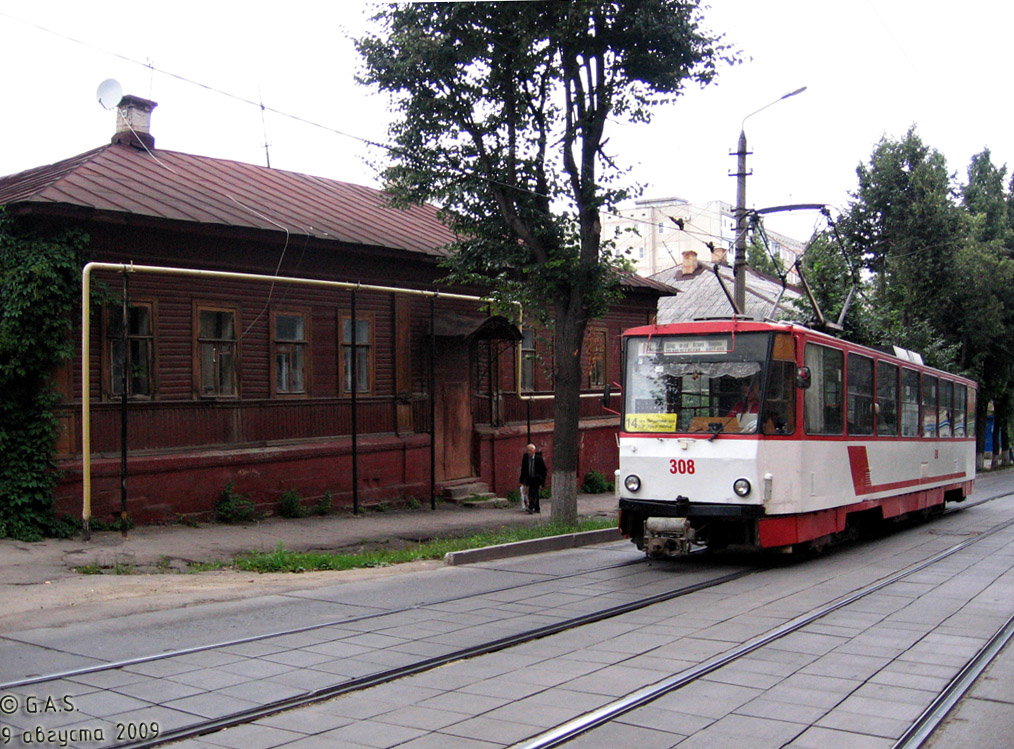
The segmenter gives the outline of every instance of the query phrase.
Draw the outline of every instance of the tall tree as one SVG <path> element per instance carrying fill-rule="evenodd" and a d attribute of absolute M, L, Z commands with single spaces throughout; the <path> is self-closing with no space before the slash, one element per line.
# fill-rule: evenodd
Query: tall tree
<path fill-rule="evenodd" d="M 921 320 L 927 321 L 938 330 L 944 330 L 951 308 L 945 304 L 954 278 L 956 253 L 961 243 L 961 222 L 945 160 L 939 152 L 924 145 L 913 126 L 901 141 L 882 140 L 875 149 L 870 161 L 857 169 L 859 183 L 842 225 L 850 248 L 879 279 L 879 304 L 898 312 L 903 327 Z"/>
<path fill-rule="evenodd" d="M 1011 229 L 1008 220 L 1007 196 L 1004 189 L 1004 183 L 1006 176 L 1006 165 L 998 168 L 992 162 L 989 148 L 973 156 L 968 169 L 968 183 L 961 187 L 962 204 L 973 219 L 973 234 L 976 240 L 983 242 L 999 241 L 1009 246 Z"/>
<path fill-rule="evenodd" d="M 619 282 L 626 266 L 601 239 L 600 213 L 630 194 L 620 184 L 621 173 L 605 146 L 608 120 L 649 121 L 653 105 L 675 99 L 689 81 L 705 85 L 714 78 L 718 63 L 734 59 L 715 37 L 701 30 L 701 13 L 696 0 L 577 0 L 564 3 L 507 3 L 491 2 L 387 4 L 374 18 L 380 33 L 356 42 L 366 66 L 360 80 L 391 94 L 399 117 L 390 129 L 392 163 L 384 172 L 388 189 L 403 202 L 435 201 L 457 237 L 450 264 L 450 279 L 487 285 L 503 302 L 521 301 L 528 315 L 540 315 L 553 325 L 556 347 L 552 480 L 554 520 L 575 521 L 580 399 L 580 361 L 586 325 L 619 297 Z"/>

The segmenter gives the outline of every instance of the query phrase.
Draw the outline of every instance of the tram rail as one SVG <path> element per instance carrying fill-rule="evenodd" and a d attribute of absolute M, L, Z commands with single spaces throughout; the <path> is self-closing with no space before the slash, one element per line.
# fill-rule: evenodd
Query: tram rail
<path fill-rule="evenodd" d="M 246 724 L 271 714 L 309 705 L 420 673 L 454 661 L 466 660 L 631 612 L 732 581 L 765 569 L 758 565 L 700 582 L 613 606 L 506 637 L 495 638 L 475 646 L 457 649 L 439 656 L 420 659 L 408 665 L 375 672 L 358 678 L 344 679 L 324 687 L 307 691 L 297 696 L 260 705 L 162 732 L 156 737 L 121 746 L 145 747 L 155 746 L 211 733 L 225 728 Z M 834 611 L 906 577 L 1014 524 L 1013 519 L 954 546 L 858 592 L 801 616 L 728 652 L 663 681 L 653 690 L 642 690 L 544 734 L 536 740 L 550 743 L 526 743 L 518 745 L 528 748 L 557 745 L 685 685 Z M 299 627 L 192 648 L 170 651 L 137 658 L 19 680 L 0 684 L 0 691 L 50 683 L 91 673 L 121 669 L 134 665 L 300 633 L 348 623 L 369 621 L 411 610 L 469 598 L 465 596 L 454 597 L 389 611 Z M 554 581 L 612 569 L 651 564 L 639 559 L 554 577 Z M 1009 495 L 1001 492 L 950 509 L 949 513 L 973 507 Z M 518 589 L 547 582 L 536 579 L 486 592 L 497 592 Z M 913 749 L 917 743 L 904 748 Z"/>
<path fill-rule="evenodd" d="M 510 749 L 547 749 L 558 746 L 687 685 L 743 657 L 815 622 L 833 612 L 841 609 L 929 567 L 1014 525 L 1014 520 L 1008 520 L 906 568 L 825 605 L 818 607 L 736 647 L 652 685 L 634 691 L 597 709 L 586 713 L 546 731 L 533 738 L 514 744 Z M 977 678 L 1014 636 L 1014 617 L 1011 617 L 966 665 L 895 745 L 894 749 L 918 749 L 941 723 L 949 711 L 971 687 Z M 981 504 L 1007 494 L 980 500 L 977 504 Z"/>

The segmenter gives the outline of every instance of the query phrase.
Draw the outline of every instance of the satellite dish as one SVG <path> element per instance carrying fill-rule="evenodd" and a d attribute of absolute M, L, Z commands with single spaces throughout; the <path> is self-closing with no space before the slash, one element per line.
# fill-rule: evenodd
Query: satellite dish
<path fill-rule="evenodd" d="M 97 91 L 97 95 L 98 101 L 102 107 L 108 110 L 114 109 L 119 103 L 122 98 L 122 88 L 119 82 L 114 79 L 107 79 L 100 84 Z"/>

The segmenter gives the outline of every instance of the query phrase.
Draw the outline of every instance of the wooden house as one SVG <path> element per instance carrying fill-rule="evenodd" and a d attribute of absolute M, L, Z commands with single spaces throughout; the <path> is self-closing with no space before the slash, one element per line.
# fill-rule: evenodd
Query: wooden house
<path fill-rule="evenodd" d="M 452 288 L 439 283 L 450 234 L 431 206 L 396 209 L 375 189 L 297 173 L 157 149 L 149 128 L 153 102 L 128 96 L 121 101 L 112 143 L 55 164 L 0 178 L 0 203 L 15 220 L 39 228 L 79 227 L 89 235 L 92 261 L 119 266 L 95 271 L 94 279 L 115 302 L 127 281 L 127 315 L 112 304 L 91 317 L 88 366 L 82 369 L 81 354 L 58 376 L 62 392 L 58 510 L 80 515 L 82 504 L 82 404 L 88 404 L 92 516 L 102 518 L 119 511 L 123 449 L 129 514 L 136 520 L 149 521 L 209 511 L 228 483 L 267 509 L 290 489 L 308 500 L 330 493 L 336 504 L 422 501 L 457 484 L 484 485 L 502 495 L 516 487 L 518 461 L 529 438 L 539 443 L 551 463 L 553 363 L 552 335 L 489 313 L 480 289 Z M 651 322 L 664 285 L 631 276 L 624 301 L 590 327 L 585 351 L 586 393 L 601 395 L 604 384 L 619 379 L 617 337 L 624 328 Z M 618 419 L 603 408 L 601 397 L 584 397 L 580 470 L 613 475 Z M 176 274 L 168 269 L 193 269 L 258 276 L 214 277 Z M 316 279 L 345 286 L 293 285 L 282 278 Z M 165 272 L 133 272 L 140 266 L 166 268 Z"/>

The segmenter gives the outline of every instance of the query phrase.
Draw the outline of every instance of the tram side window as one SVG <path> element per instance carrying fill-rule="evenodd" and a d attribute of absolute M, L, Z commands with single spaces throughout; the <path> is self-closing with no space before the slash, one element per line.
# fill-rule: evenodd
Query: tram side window
<path fill-rule="evenodd" d="M 939 438 L 949 438 L 953 436 L 953 429 L 951 420 L 953 397 L 953 387 L 954 383 L 945 380 L 941 380 L 939 389 L 938 434 Z"/>
<path fill-rule="evenodd" d="M 877 367 L 876 411 L 877 421 L 877 434 L 881 436 L 898 436 L 898 366 L 884 362 L 878 362 Z"/>
<path fill-rule="evenodd" d="M 813 344 L 808 344 L 805 351 L 805 362 L 811 373 L 811 386 L 805 391 L 804 406 L 805 429 L 808 434 L 826 434 L 835 435 L 843 433 L 843 386 L 844 354 L 840 350 Z"/>
<path fill-rule="evenodd" d="M 966 427 L 967 437 L 972 438 L 976 437 L 976 423 L 977 417 L 976 408 L 977 394 L 976 389 L 968 388 L 968 396 L 966 418 Z"/>
<path fill-rule="evenodd" d="M 932 376 L 924 375 L 922 379 L 922 396 L 921 400 L 922 408 L 922 437 L 937 437 L 937 407 L 938 379 Z"/>
<path fill-rule="evenodd" d="M 795 419 L 795 378 L 796 368 L 793 361 L 778 361 L 771 361 L 771 366 L 762 422 L 762 430 L 764 434 L 774 434 L 785 435 L 794 433 Z"/>
<path fill-rule="evenodd" d="M 902 372 L 901 415 L 901 433 L 903 437 L 918 437 L 920 433 L 919 414 L 919 373 L 905 368 Z"/>
<path fill-rule="evenodd" d="M 953 432 L 955 438 L 964 438 L 966 435 L 966 428 L 965 424 L 966 416 L 967 390 L 965 385 L 959 384 L 954 384 L 954 391 Z"/>
<path fill-rule="evenodd" d="M 848 430 L 850 435 L 872 435 L 874 431 L 873 408 L 873 363 L 872 359 L 854 354 L 848 354 L 848 400 L 847 404 Z"/>

